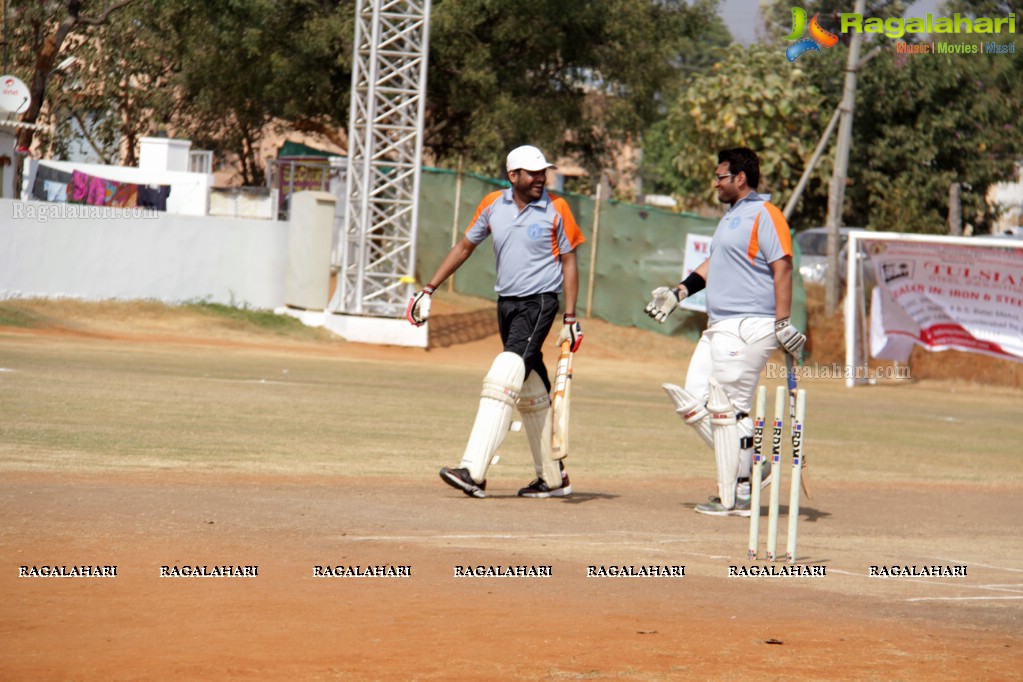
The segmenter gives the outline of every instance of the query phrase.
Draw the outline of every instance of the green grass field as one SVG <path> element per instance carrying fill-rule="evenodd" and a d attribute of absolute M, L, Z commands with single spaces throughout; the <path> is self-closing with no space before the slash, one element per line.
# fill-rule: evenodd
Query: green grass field
<path fill-rule="evenodd" d="M 400 351 L 401 361 L 346 357 L 337 341 L 319 344 L 299 331 L 303 352 L 285 354 L 256 347 L 196 348 L 185 352 L 157 344 L 69 345 L 13 336 L 2 337 L 0 409 L 3 415 L 2 466 L 7 468 L 60 466 L 94 470 L 148 467 L 199 467 L 361 475 L 422 476 L 459 456 L 477 403 L 479 384 L 487 363 L 485 355 L 454 364 L 427 351 Z M 807 440 L 811 480 L 871 482 L 917 481 L 980 484 L 1023 482 L 1023 461 L 1017 445 L 1023 438 L 1019 391 L 947 382 L 920 382 L 847 389 L 840 380 L 803 381 L 808 391 Z M 681 382 L 686 360 L 683 352 L 661 363 L 590 358 L 585 345 L 577 357 L 573 407 L 573 438 L 579 464 L 597 476 L 643 477 L 668 472 L 711 478 L 711 457 L 675 416 L 660 386 L 664 381 Z M 524 435 L 512 433 L 506 442 L 505 467 L 526 471 L 529 458 Z M 244 332 L 251 341 L 279 338 L 250 324 Z M 598 347 L 602 340 L 593 332 L 591 344 Z"/>

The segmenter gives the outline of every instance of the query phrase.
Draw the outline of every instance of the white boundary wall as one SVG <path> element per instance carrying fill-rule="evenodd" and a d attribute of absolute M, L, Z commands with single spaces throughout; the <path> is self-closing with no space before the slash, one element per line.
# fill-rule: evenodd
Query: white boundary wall
<path fill-rule="evenodd" d="M 197 300 L 271 310 L 283 305 L 288 256 L 288 223 L 277 221 L 178 215 L 140 209 L 120 209 L 69 204 L 0 199 L 0 297 L 67 297 L 91 300 L 118 299 L 150 299 L 173 303 Z"/>
<path fill-rule="evenodd" d="M 859 383 L 856 376 L 857 340 L 858 336 L 857 303 L 863 295 L 858 266 L 859 259 L 855 256 L 860 252 L 860 241 L 892 241 L 963 245 L 967 246 L 1001 248 L 1023 248 L 1023 241 L 1005 238 L 959 237 L 905 233 L 893 233 L 862 231 L 851 231 L 848 238 L 846 272 L 847 291 L 843 306 L 845 339 L 845 368 L 846 386 L 851 388 Z M 862 350 L 867 354 L 867 349 Z"/>

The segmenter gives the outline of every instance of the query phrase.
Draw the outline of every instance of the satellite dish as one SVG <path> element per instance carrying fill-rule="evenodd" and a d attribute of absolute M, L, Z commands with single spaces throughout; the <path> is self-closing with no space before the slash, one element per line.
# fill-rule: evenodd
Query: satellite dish
<path fill-rule="evenodd" d="M 27 85 L 17 77 L 10 75 L 1 75 L 0 80 L 0 113 L 20 114 L 28 110 L 31 100 L 31 94 Z"/>

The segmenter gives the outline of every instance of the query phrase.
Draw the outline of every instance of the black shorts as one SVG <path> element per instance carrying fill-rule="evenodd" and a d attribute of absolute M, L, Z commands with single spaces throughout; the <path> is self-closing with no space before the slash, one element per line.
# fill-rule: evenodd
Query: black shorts
<path fill-rule="evenodd" d="M 526 377 L 531 370 L 537 372 L 549 393 L 551 386 L 548 373 L 543 361 L 542 349 L 560 308 L 559 296 L 555 293 L 544 293 L 523 297 L 498 297 L 498 323 L 504 351 L 516 353 L 522 357 L 526 368 Z"/>

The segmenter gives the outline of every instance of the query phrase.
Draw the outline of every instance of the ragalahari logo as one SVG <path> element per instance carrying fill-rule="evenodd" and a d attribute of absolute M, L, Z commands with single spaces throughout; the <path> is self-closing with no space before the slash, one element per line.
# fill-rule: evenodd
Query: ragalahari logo
<path fill-rule="evenodd" d="M 812 50 L 820 53 L 822 47 L 827 48 L 833 47 L 839 40 L 838 36 L 828 31 L 821 26 L 818 20 L 819 14 L 815 14 L 808 25 L 806 20 L 807 14 L 803 8 L 793 7 L 792 12 L 793 29 L 786 40 L 799 42 L 791 43 L 785 52 L 788 61 L 792 62 L 804 53 Z M 808 29 L 810 37 L 800 39 Z"/>

